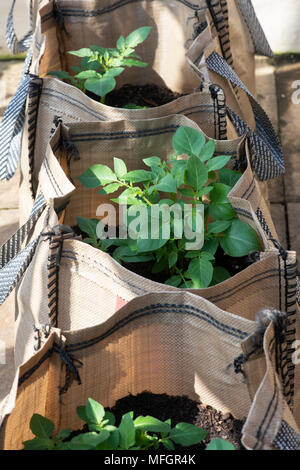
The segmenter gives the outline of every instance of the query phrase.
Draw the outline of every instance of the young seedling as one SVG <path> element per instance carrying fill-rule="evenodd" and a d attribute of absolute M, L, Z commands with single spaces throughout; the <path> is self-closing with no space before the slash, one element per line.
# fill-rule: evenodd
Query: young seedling
<path fill-rule="evenodd" d="M 197 206 L 201 205 L 204 212 L 204 244 L 201 249 L 186 249 L 187 240 L 181 226 L 172 214 L 170 220 L 171 228 L 169 236 L 163 236 L 163 217 L 159 218 L 159 233 L 156 239 L 151 238 L 150 226 L 146 239 L 142 231 L 135 239 L 129 235 L 127 239 L 100 239 L 97 227 L 97 219 L 90 220 L 83 217 L 77 217 L 78 227 L 89 236 L 84 241 L 105 251 L 113 249 L 113 257 L 119 262 L 129 263 L 148 262 L 152 264 L 152 273 L 165 273 L 166 284 L 182 288 L 205 288 L 219 283 L 229 278 L 230 274 L 224 267 L 216 265 L 215 256 L 219 247 L 231 257 L 243 257 L 254 251 L 260 251 L 260 243 L 256 232 L 246 223 L 240 220 L 228 199 L 228 194 L 242 175 L 238 172 L 225 167 L 231 157 L 222 155 L 215 156 L 214 140 L 206 142 L 203 133 L 188 127 L 180 127 L 173 136 L 174 151 L 168 164 L 156 156 L 142 160 L 148 169 L 142 169 L 128 172 L 124 161 L 114 157 L 114 170 L 104 165 L 94 165 L 83 173 L 79 178 L 82 184 L 89 188 L 101 187 L 99 194 L 112 194 L 118 191 L 120 195 L 110 200 L 120 205 L 127 201 L 127 219 L 132 218 L 131 208 L 137 205 L 146 207 L 149 212 L 153 205 L 191 204 L 193 211 L 193 224 Z M 182 159 L 183 155 L 189 158 Z"/>
<path fill-rule="evenodd" d="M 87 424 L 88 432 L 81 433 L 72 438 L 70 429 L 62 430 L 55 436 L 55 426 L 50 420 L 38 414 L 34 414 L 30 422 L 30 429 L 36 438 L 24 442 L 24 450 L 148 450 L 152 448 L 156 450 L 163 448 L 174 451 L 176 445 L 187 447 L 200 443 L 207 437 L 208 432 L 189 423 L 180 423 L 172 428 L 170 420 L 162 421 L 150 416 L 140 416 L 134 419 L 133 412 L 125 413 L 117 427 L 115 417 L 112 413 L 106 411 L 102 405 L 89 397 L 86 406 L 77 407 L 77 415 Z M 205 450 L 236 450 L 230 442 L 220 439 L 213 439 Z"/>
<path fill-rule="evenodd" d="M 140 44 L 146 40 L 152 28 L 146 26 L 138 29 L 129 34 L 126 38 L 121 35 L 116 44 L 116 48 L 105 48 L 97 46 L 92 46 L 75 51 L 69 51 L 70 54 L 81 58 L 80 66 L 73 66 L 72 69 L 77 74 L 73 76 L 67 72 L 63 71 L 53 71 L 48 74 L 63 80 L 69 80 L 71 84 L 84 92 L 88 90 L 101 98 L 101 103 L 105 103 L 105 96 L 109 93 L 116 87 L 116 77 L 122 74 L 126 67 L 146 67 L 148 63 L 142 62 L 140 57 L 135 53 L 135 48 Z M 132 109 L 135 104 L 128 104 Z"/>

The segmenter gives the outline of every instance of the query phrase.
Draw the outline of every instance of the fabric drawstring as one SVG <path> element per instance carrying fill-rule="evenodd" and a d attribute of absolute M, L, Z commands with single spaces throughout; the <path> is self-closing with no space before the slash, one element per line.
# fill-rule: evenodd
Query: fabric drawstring
<path fill-rule="evenodd" d="M 80 386 L 82 384 L 80 375 L 78 369 L 82 367 L 83 363 L 79 360 L 75 358 L 72 354 L 69 354 L 63 346 L 55 343 L 53 347 L 54 351 L 59 354 L 60 357 L 64 363 L 66 367 L 65 382 L 63 386 L 59 387 L 59 392 L 60 396 L 67 392 L 73 380 L 77 380 L 76 381 Z"/>

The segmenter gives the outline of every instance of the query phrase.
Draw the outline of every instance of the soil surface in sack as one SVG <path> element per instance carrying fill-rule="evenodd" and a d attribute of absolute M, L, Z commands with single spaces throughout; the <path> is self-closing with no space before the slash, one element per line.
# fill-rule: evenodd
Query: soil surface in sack
<path fill-rule="evenodd" d="M 166 87 L 153 84 L 149 84 L 141 86 L 137 86 L 126 84 L 120 88 L 112 91 L 105 97 L 105 104 L 114 107 L 123 108 L 128 105 L 137 105 L 141 107 L 155 107 L 163 105 L 173 101 L 183 95 L 173 91 Z M 88 96 L 99 102 L 99 97 L 87 91 Z"/>
<path fill-rule="evenodd" d="M 134 418 L 141 416 L 151 416 L 163 421 L 170 419 L 172 427 L 179 423 L 184 422 L 196 425 L 197 427 L 205 429 L 209 433 L 205 440 L 196 445 L 183 448 L 195 451 L 205 450 L 206 447 L 213 438 L 220 438 L 230 442 L 234 445 L 236 450 L 244 450 L 241 440 L 242 435 L 241 432 L 245 421 L 235 419 L 230 413 L 224 414 L 210 406 L 207 406 L 192 400 L 186 396 L 171 396 L 164 394 L 154 394 L 146 391 L 135 396 L 129 395 L 117 401 L 114 407 L 105 409 L 114 413 L 116 420 L 116 427 L 120 424 L 122 416 L 126 413 L 134 411 Z M 74 431 L 67 440 L 71 440 L 75 436 L 82 433 L 88 432 L 88 428 L 86 424 L 81 430 Z M 176 450 L 183 449 L 181 445 L 176 445 Z M 154 451 L 152 448 L 148 451 Z"/>

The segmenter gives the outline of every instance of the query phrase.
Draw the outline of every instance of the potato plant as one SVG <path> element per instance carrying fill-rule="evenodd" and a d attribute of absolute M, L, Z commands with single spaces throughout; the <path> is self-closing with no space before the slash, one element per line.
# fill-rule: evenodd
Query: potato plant
<path fill-rule="evenodd" d="M 150 214 L 149 221 L 153 222 L 153 206 L 166 207 L 176 204 L 182 207 L 188 204 L 192 209 L 192 229 L 196 222 L 198 206 L 202 206 L 203 214 L 204 245 L 198 249 L 187 249 L 188 241 L 183 228 L 185 222 L 170 215 L 170 232 L 165 236 L 163 230 L 166 220 L 162 215 L 159 219 L 159 232 L 154 239 L 149 225 L 147 235 L 145 238 L 145 228 L 133 237 L 128 233 L 127 239 L 115 238 L 103 239 L 104 227 L 102 222 L 102 235 L 99 235 L 101 223 L 98 219 L 77 218 L 78 227 L 88 236 L 83 241 L 105 251 L 109 250 L 113 257 L 120 263 L 137 263 L 144 262 L 151 263 L 153 273 L 165 273 L 165 284 L 183 288 L 206 288 L 228 279 L 231 275 L 223 266 L 216 264 L 215 256 L 219 247 L 230 257 L 243 257 L 254 251 L 260 251 L 260 243 L 256 232 L 246 223 L 240 220 L 228 199 L 228 194 L 239 179 L 242 174 L 229 168 L 225 168 L 231 157 L 224 155 L 215 155 L 215 145 L 213 140 L 206 142 L 204 135 L 195 129 L 183 126 L 178 128 L 173 138 L 174 151 L 171 156 L 168 163 L 155 156 L 143 159 L 145 168 L 128 172 L 124 160 L 114 158 L 113 169 L 101 164 L 94 165 L 85 171 L 79 178 L 82 184 L 89 188 L 99 188 L 99 194 L 113 195 L 117 192 L 117 196 L 110 199 L 117 204 L 127 204 L 127 222 L 132 220 L 133 206 L 144 206 Z"/>
<path fill-rule="evenodd" d="M 110 412 L 106 411 L 102 405 L 89 397 L 86 406 L 77 407 L 77 415 L 86 423 L 88 430 L 71 437 L 71 429 L 65 429 L 55 434 L 55 427 L 52 421 L 38 414 L 33 415 L 30 422 L 30 428 L 35 437 L 23 443 L 25 450 L 148 450 L 152 448 L 156 450 L 163 448 L 174 451 L 176 445 L 187 447 L 198 444 L 207 437 L 208 432 L 189 423 L 179 423 L 172 428 L 170 420 L 164 422 L 150 416 L 140 416 L 134 418 L 133 412 L 125 413 L 117 427 L 114 415 Z M 233 444 L 222 439 L 216 438 L 207 445 L 206 450 L 235 450 Z"/>
<path fill-rule="evenodd" d="M 115 48 L 107 48 L 96 46 L 92 46 L 74 51 L 69 51 L 70 54 L 81 58 L 80 66 L 71 66 L 76 75 L 72 75 L 68 72 L 64 71 L 52 71 L 48 74 L 63 80 L 67 80 L 74 86 L 84 92 L 89 91 L 101 98 L 101 102 L 105 104 L 105 96 L 117 87 L 115 78 L 124 72 L 125 67 L 145 67 L 149 64 L 142 61 L 140 57 L 135 53 L 135 48 L 140 44 L 146 40 L 152 28 L 145 26 L 134 31 L 125 38 L 122 35 L 118 40 Z M 141 108 L 129 102 L 127 108 Z"/>

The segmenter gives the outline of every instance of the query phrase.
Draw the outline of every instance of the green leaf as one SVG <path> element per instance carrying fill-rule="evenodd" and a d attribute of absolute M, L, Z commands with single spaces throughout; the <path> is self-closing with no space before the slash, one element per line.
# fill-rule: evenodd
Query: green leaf
<path fill-rule="evenodd" d="M 72 429 L 70 428 L 66 429 L 64 429 L 60 431 L 59 432 L 56 437 L 57 438 L 63 440 L 69 437 L 72 431 Z"/>
<path fill-rule="evenodd" d="M 129 205 L 142 204 L 142 200 L 138 198 L 138 196 L 141 192 L 140 188 L 129 188 L 122 192 L 122 194 L 117 198 L 112 198 L 111 201 L 115 202 L 118 204 L 125 204 Z"/>
<path fill-rule="evenodd" d="M 161 258 L 160 260 L 155 263 L 152 267 L 152 268 L 151 272 L 154 273 L 154 274 L 163 272 L 167 267 L 168 265 L 167 259 L 165 258 Z"/>
<path fill-rule="evenodd" d="M 30 422 L 30 428 L 33 434 L 37 437 L 43 439 L 47 439 L 51 437 L 55 429 L 55 427 L 54 423 L 50 420 L 38 414 L 34 414 L 31 419 Z"/>
<path fill-rule="evenodd" d="M 80 434 L 76 436 L 69 442 L 68 447 L 72 450 L 86 450 L 93 449 L 103 442 L 107 440 L 110 436 L 110 433 L 106 430 L 102 430 L 101 433 L 91 432 Z"/>
<path fill-rule="evenodd" d="M 120 438 L 120 445 L 121 449 L 128 449 L 134 445 L 135 443 L 135 435 L 136 431 L 133 420 L 130 413 L 126 413 L 126 414 L 122 416 L 121 422 L 118 429 L 119 430 Z"/>
<path fill-rule="evenodd" d="M 152 172 L 145 170 L 136 170 L 127 173 L 121 178 L 125 180 L 133 183 L 137 183 L 141 182 L 150 181 L 152 178 Z"/>
<path fill-rule="evenodd" d="M 177 193 L 177 182 L 170 173 L 160 180 L 160 182 L 152 187 L 152 189 L 156 189 L 155 190 L 164 192 L 169 193 Z"/>
<path fill-rule="evenodd" d="M 93 55 L 93 51 L 89 48 L 82 48 L 76 51 L 68 51 L 69 54 L 74 55 L 80 57 L 89 57 Z"/>
<path fill-rule="evenodd" d="M 205 183 L 207 182 L 208 178 L 208 173 L 205 166 L 203 164 L 197 157 L 191 157 L 188 162 L 185 174 L 186 181 L 193 189 L 197 191 L 201 190 Z"/>
<path fill-rule="evenodd" d="M 116 430 L 112 432 L 110 432 L 110 435 L 108 439 L 96 447 L 96 450 L 116 450 L 118 449 L 119 441 L 119 432 L 120 431 Z"/>
<path fill-rule="evenodd" d="M 223 236 L 220 241 L 221 246 L 226 253 L 233 257 L 241 257 L 246 255 L 253 251 L 260 251 L 260 245 L 258 237 L 255 231 L 246 223 L 237 219 L 232 222 L 231 227 L 227 230 Z"/>
<path fill-rule="evenodd" d="M 234 446 L 231 442 L 218 438 L 213 438 L 212 440 L 207 446 L 205 450 L 236 450 Z"/>
<path fill-rule="evenodd" d="M 107 420 L 109 425 L 114 426 L 115 424 L 115 417 L 113 413 L 108 411 L 105 411 L 104 419 L 103 419 L 104 421 Z"/>
<path fill-rule="evenodd" d="M 210 261 L 209 261 L 204 258 L 194 258 L 190 263 L 188 268 L 188 272 L 193 282 L 194 288 L 205 288 L 209 286 L 211 282 L 213 274 L 213 267 Z"/>
<path fill-rule="evenodd" d="M 143 161 L 145 164 L 145 165 L 150 167 L 151 168 L 156 167 L 161 165 L 161 159 L 159 157 L 153 156 L 154 157 L 150 157 L 143 159 Z"/>
<path fill-rule="evenodd" d="M 99 220 L 97 219 L 90 219 L 78 216 L 76 219 L 77 220 L 77 224 L 82 231 L 87 234 L 88 234 L 91 239 L 93 239 L 97 238 L 96 231 Z"/>
<path fill-rule="evenodd" d="M 93 51 L 97 52 L 101 55 L 105 55 L 103 54 L 108 51 L 107 50 L 106 48 L 95 45 L 91 45 L 90 48 Z"/>
<path fill-rule="evenodd" d="M 74 76 L 79 79 L 97 78 L 97 79 L 101 78 L 101 75 L 94 70 L 85 70 L 80 72 L 76 75 Z"/>
<path fill-rule="evenodd" d="M 169 268 L 171 268 L 177 263 L 178 257 L 178 253 L 174 251 L 170 253 L 168 259 Z"/>
<path fill-rule="evenodd" d="M 95 188 L 101 185 L 105 185 L 117 181 L 117 177 L 114 173 L 108 166 L 100 164 L 96 164 L 87 169 L 81 176 L 80 174 L 79 179 L 83 185 L 89 188 Z"/>
<path fill-rule="evenodd" d="M 104 195 L 109 194 L 111 194 L 117 191 L 122 185 L 123 184 L 117 183 L 113 183 L 103 187 L 100 191 L 99 189 L 98 194 Z"/>
<path fill-rule="evenodd" d="M 216 285 L 230 278 L 231 278 L 231 276 L 229 272 L 225 268 L 221 267 L 215 267 L 214 269 L 213 276 L 212 280 L 211 285 L 212 286 Z"/>
<path fill-rule="evenodd" d="M 202 196 L 207 194 L 211 192 L 213 188 L 213 186 L 207 186 L 205 187 L 196 193 L 198 198 L 202 197 Z"/>
<path fill-rule="evenodd" d="M 203 251 L 201 251 L 201 257 L 202 259 L 206 259 L 208 261 L 212 261 L 216 258 L 209 252 Z"/>
<path fill-rule="evenodd" d="M 175 444 L 179 444 L 183 446 L 189 446 L 194 445 L 200 442 L 208 436 L 208 432 L 191 424 L 187 423 L 178 423 L 176 427 L 172 429 L 169 436 Z"/>
<path fill-rule="evenodd" d="M 171 285 L 169 286 L 177 287 L 181 284 L 182 280 L 181 276 L 177 275 L 175 275 L 166 280 L 165 283 L 167 285 Z"/>
<path fill-rule="evenodd" d="M 200 132 L 192 128 L 184 126 L 180 126 L 176 132 L 173 137 L 173 146 L 175 151 L 177 155 L 184 154 L 189 155 L 187 156 L 199 155 L 205 143 L 205 139 L 204 135 Z"/>
<path fill-rule="evenodd" d="M 125 38 L 121 35 L 117 41 L 116 45 L 119 50 L 122 51 L 125 49 Z"/>
<path fill-rule="evenodd" d="M 134 48 L 141 43 L 145 41 L 149 34 L 152 28 L 153 27 L 146 26 L 142 27 L 135 30 L 126 37 L 125 42 L 127 48 Z"/>
<path fill-rule="evenodd" d="M 230 220 L 236 217 L 236 213 L 232 207 L 230 203 L 217 204 L 211 203 L 209 205 L 209 214 L 213 219 L 218 220 Z"/>
<path fill-rule="evenodd" d="M 122 67 L 115 67 L 110 69 L 105 73 L 105 77 L 115 77 L 120 75 L 125 69 Z"/>
<path fill-rule="evenodd" d="M 56 77 L 62 80 L 65 79 L 69 79 L 73 77 L 67 72 L 63 71 L 51 71 L 47 73 L 49 74 L 48 75 Z"/>
<path fill-rule="evenodd" d="M 101 65 L 100 65 L 99 61 L 93 60 L 92 61 L 90 57 L 83 57 L 80 64 L 82 70 L 97 70 L 99 69 Z"/>
<path fill-rule="evenodd" d="M 213 189 L 210 193 L 210 201 L 214 203 L 214 204 L 218 204 L 229 203 L 227 195 L 231 190 L 232 189 L 228 186 L 220 183 L 214 183 L 213 188 Z"/>
<path fill-rule="evenodd" d="M 23 442 L 24 448 L 24 450 L 50 450 L 54 448 L 54 443 L 50 439 L 34 438 L 34 439 Z"/>
<path fill-rule="evenodd" d="M 207 241 L 206 239 L 202 248 L 203 251 L 211 253 L 213 255 L 215 255 L 216 252 L 218 247 L 219 243 L 218 239 L 214 238 L 208 240 Z"/>
<path fill-rule="evenodd" d="M 124 65 L 128 67 L 132 67 L 135 66 L 135 67 L 139 67 L 143 68 L 148 66 L 148 63 L 140 61 L 141 60 L 133 59 L 123 59 L 122 61 L 122 65 Z"/>
<path fill-rule="evenodd" d="M 149 416 L 139 416 L 134 420 L 134 424 L 135 428 L 141 430 L 151 432 L 165 433 L 169 433 L 171 429 L 169 424 L 163 422 L 153 417 Z"/>
<path fill-rule="evenodd" d="M 236 171 L 226 168 L 224 168 L 218 172 L 219 182 L 233 188 L 237 182 L 238 182 L 242 175 L 240 172 Z"/>
<path fill-rule="evenodd" d="M 208 161 L 206 166 L 208 171 L 213 171 L 221 169 L 226 165 L 231 158 L 231 156 L 217 156 L 219 157 L 212 158 L 212 159 Z"/>
<path fill-rule="evenodd" d="M 188 188 L 182 188 L 178 190 L 180 191 L 180 192 L 183 196 L 188 197 L 194 197 L 195 193 L 194 191 Z"/>
<path fill-rule="evenodd" d="M 126 165 L 124 161 L 118 158 L 114 157 L 114 171 L 117 176 L 117 177 L 121 178 L 127 173 L 127 169 Z"/>
<path fill-rule="evenodd" d="M 82 420 L 87 423 L 88 421 L 87 415 L 86 412 L 86 407 L 84 406 L 78 406 L 76 410 L 77 416 Z"/>
<path fill-rule="evenodd" d="M 86 405 L 86 415 L 89 423 L 98 425 L 102 422 L 105 415 L 105 411 L 103 406 L 99 403 L 91 398 L 89 398 Z"/>
<path fill-rule="evenodd" d="M 137 241 L 137 250 L 139 253 L 152 252 L 157 250 L 165 245 L 168 241 L 168 239 L 161 239 L 163 238 L 155 239 L 144 239 L 138 238 Z"/>
<path fill-rule="evenodd" d="M 98 96 L 103 97 L 104 97 L 115 88 L 116 84 L 116 82 L 114 78 L 110 76 L 105 74 L 102 78 L 90 78 L 86 80 L 85 84 L 85 88 Z"/>
<path fill-rule="evenodd" d="M 209 233 L 218 234 L 222 233 L 229 228 L 232 222 L 233 221 L 222 220 L 218 220 L 214 222 L 207 225 L 207 232 Z"/>
<path fill-rule="evenodd" d="M 185 184 L 185 172 L 188 162 L 188 160 L 178 160 L 174 162 L 173 165 L 171 172 L 172 176 L 176 179 L 177 183 L 177 187 L 181 186 Z"/>
<path fill-rule="evenodd" d="M 162 441 L 161 442 L 167 450 L 175 450 L 175 447 L 173 443 L 170 439 L 164 438 L 160 440 Z"/>
<path fill-rule="evenodd" d="M 208 160 L 210 160 L 214 154 L 215 150 L 215 143 L 213 140 L 209 140 L 203 147 L 199 155 L 200 160 L 204 163 L 205 162 Z"/>

